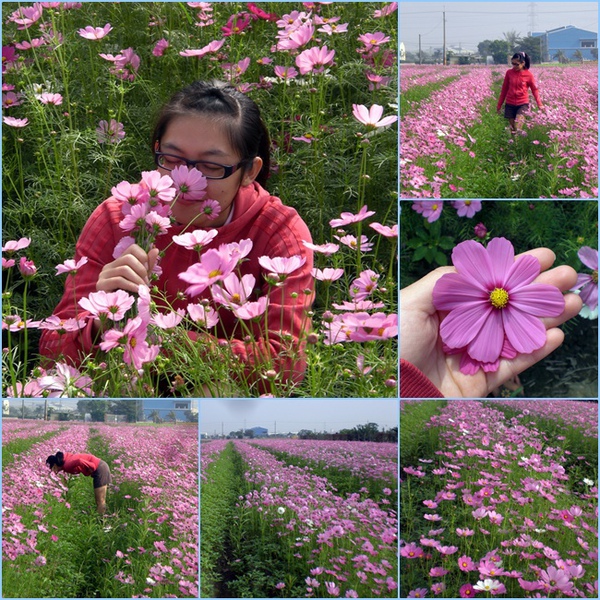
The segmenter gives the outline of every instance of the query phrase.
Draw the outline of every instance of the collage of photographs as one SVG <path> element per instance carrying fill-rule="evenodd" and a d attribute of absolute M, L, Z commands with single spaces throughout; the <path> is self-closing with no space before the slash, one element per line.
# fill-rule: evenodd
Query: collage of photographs
<path fill-rule="evenodd" d="M 598 2 L 453 1 L 348 2 L 2 2 L 2 598 L 598 598 Z"/>

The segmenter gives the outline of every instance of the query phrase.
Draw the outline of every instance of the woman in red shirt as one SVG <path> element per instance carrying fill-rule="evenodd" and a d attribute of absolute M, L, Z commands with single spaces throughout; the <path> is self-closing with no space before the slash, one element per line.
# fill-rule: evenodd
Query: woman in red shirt
<path fill-rule="evenodd" d="M 85 356 L 96 351 L 102 339 L 99 320 L 78 305 L 78 301 L 98 291 L 113 292 L 120 290 L 136 295 L 140 285 L 148 285 L 150 276 L 157 263 L 161 271 L 156 286 L 159 291 L 153 298 L 161 308 L 184 309 L 193 302 L 207 302 L 219 313 L 217 344 L 228 345 L 246 368 L 246 377 L 256 394 L 270 391 L 263 374 L 273 368 L 282 381 L 298 384 L 303 378 L 306 365 L 304 358 L 305 333 L 309 326 L 309 311 L 314 297 L 313 252 L 303 242 L 313 242 L 308 229 L 298 213 L 264 190 L 270 167 L 270 140 L 258 107 L 251 99 L 227 83 L 218 81 L 197 81 L 174 95 L 161 111 L 153 133 L 152 146 L 158 171 L 167 176 L 179 167 L 195 168 L 206 177 L 206 196 L 219 205 L 218 216 L 212 220 L 204 211 L 203 203 L 192 198 L 180 197 L 171 206 L 171 225 L 166 234 L 158 237 L 149 252 L 133 242 L 115 258 L 115 247 L 127 237 L 121 226 L 123 201 L 114 197 L 107 199 L 91 215 L 77 243 L 75 260 L 88 259 L 75 278 L 67 277 L 65 292 L 54 314 L 65 320 L 76 316 L 87 319 L 84 330 L 70 332 L 43 330 L 40 342 L 40 354 L 56 361 L 62 356 L 77 366 Z M 247 298 L 236 294 L 231 303 L 242 304 L 246 299 L 268 301 L 265 317 L 247 323 L 254 333 L 253 343 L 248 343 L 238 318 L 214 299 L 208 286 L 190 301 L 184 293 L 189 284 L 177 276 L 199 263 L 199 257 L 221 246 L 234 245 L 250 239 L 252 246 L 239 269 L 246 282 L 255 281 Z M 270 286 L 265 278 L 270 272 L 258 262 L 263 257 L 282 257 L 295 260 L 300 266 L 287 276 L 283 285 Z M 175 238 L 209 231 L 217 232 L 216 238 L 198 253 L 172 242 Z M 189 338 L 201 345 L 216 341 L 190 329 Z M 222 389 L 203 390 L 206 395 L 222 395 Z"/>
<path fill-rule="evenodd" d="M 104 516 L 106 509 L 106 497 L 108 484 L 111 482 L 111 475 L 107 463 L 91 454 L 80 454 L 64 453 L 59 451 L 54 455 L 47 456 L 46 465 L 55 473 L 62 471 L 71 474 L 82 474 L 93 478 L 95 498 L 98 512 L 100 516 Z"/>
<path fill-rule="evenodd" d="M 532 74 L 529 70 L 530 64 L 530 57 L 524 52 L 518 52 L 513 55 L 511 62 L 512 68 L 506 72 L 503 84 L 497 106 L 497 111 L 500 115 L 502 104 L 506 101 L 504 115 L 509 122 L 510 128 L 513 135 L 523 127 L 524 117 L 529 108 L 529 100 L 528 87 L 532 92 L 539 109 L 544 110 L 534 78 Z"/>

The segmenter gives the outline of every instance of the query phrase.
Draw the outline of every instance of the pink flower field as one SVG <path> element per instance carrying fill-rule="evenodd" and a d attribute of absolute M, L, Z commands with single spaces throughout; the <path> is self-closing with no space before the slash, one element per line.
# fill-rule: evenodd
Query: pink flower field
<path fill-rule="evenodd" d="M 400 597 L 432 597 L 461 598 L 490 595 L 509 598 L 550 597 L 598 597 L 597 510 L 597 403 L 573 401 L 446 401 L 423 425 L 430 441 L 418 447 L 401 444 Z M 405 420 L 426 401 L 403 404 L 402 413 Z"/>
<path fill-rule="evenodd" d="M 3 597 L 111 597 L 196 597 L 198 592 L 198 443 L 196 427 L 183 425 L 158 428 L 153 426 L 85 424 L 3 421 L 2 521 L 3 525 Z M 112 480 L 107 493 L 107 514 L 102 521 L 96 514 L 92 481 L 90 477 L 51 473 L 45 463 L 46 457 L 57 452 L 92 453 L 106 461 L 111 470 Z M 27 437 L 33 442 L 29 449 L 17 454 L 11 453 L 11 442 Z M 37 443 L 38 438 L 48 433 L 52 436 Z"/>

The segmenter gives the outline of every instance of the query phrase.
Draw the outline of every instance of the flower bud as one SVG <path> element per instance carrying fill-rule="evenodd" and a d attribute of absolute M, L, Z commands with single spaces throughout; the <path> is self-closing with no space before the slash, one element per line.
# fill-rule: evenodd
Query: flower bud
<path fill-rule="evenodd" d="M 481 239 L 485 238 L 485 235 L 486 237 L 488 231 L 486 227 L 483 223 L 478 223 L 474 228 L 474 232 L 477 237 Z"/>

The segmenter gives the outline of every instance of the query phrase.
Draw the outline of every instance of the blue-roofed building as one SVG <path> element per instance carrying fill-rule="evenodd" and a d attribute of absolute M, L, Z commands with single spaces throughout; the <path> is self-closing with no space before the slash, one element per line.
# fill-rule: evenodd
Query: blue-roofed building
<path fill-rule="evenodd" d="M 532 36 L 541 38 L 543 62 L 547 62 L 555 60 L 555 56 L 560 52 L 569 60 L 577 60 L 575 53 L 579 50 L 584 60 L 597 60 L 597 32 L 589 31 L 569 25 L 542 32 L 532 32 Z"/>
<path fill-rule="evenodd" d="M 250 431 L 252 431 L 255 438 L 263 437 L 267 437 L 268 435 L 268 429 L 258 426 L 250 428 Z"/>
<path fill-rule="evenodd" d="M 155 416 L 164 421 L 173 421 L 172 413 L 174 413 L 177 421 L 187 421 L 189 414 L 196 416 L 198 412 L 198 401 L 190 399 L 167 399 L 142 399 L 144 420 L 154 420 Z"/>

